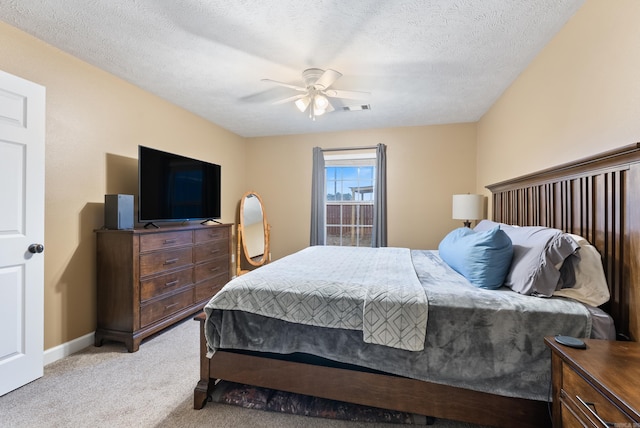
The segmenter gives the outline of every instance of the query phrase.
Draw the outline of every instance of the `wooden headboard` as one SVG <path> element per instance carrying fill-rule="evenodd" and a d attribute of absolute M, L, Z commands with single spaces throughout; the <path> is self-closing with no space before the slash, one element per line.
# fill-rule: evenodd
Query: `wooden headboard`
<path fill-rule="evenodd" d="M 628 146 L 531 174 L 487 186 L 493 195 L 492 211 L 494 221 L 524 226 L 533 225 L 552 227 L 583 236 L 597 248 L 603 257 L 603 264 L 611 295 L 610 301 L 601 307 L 614 318 L 619 338 L 637 341 L 640 337 L 640 320 L 638 314 L 640 306 L 640 142 Z"/>

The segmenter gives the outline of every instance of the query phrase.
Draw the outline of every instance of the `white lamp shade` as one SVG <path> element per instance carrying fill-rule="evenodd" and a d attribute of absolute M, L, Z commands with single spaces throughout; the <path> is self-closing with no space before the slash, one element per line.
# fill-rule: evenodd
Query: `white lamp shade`
<path fill-rule="evenodd" d="M 324 113 L 329 104 L 329 102 L 325 96 L 321 95 L 316 95 L 314 98 L 314 107 L 316 110 L 320 110 Z"/>
<path fill-rule="evenodd" d="M 484 215 L 484 196 L 476 194 L 461 194 L 457 195 L 453 195 L 452 215 L 453 219 L 466 220 L 475 220 L 482 219 Z"/>
<path fill-rule="evenodd" d="M 310 102 L 310 100 L 308 96 L 304 96 L 306 97 L 299 98 L 299 99 L 295 101 L 295 104 L 300 111 L 303 112 L 306 110 Z"/>

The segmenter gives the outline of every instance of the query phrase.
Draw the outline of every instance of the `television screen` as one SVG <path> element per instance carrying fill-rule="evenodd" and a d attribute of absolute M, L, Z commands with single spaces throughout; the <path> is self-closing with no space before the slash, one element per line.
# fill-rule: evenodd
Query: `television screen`
<path fill-rule="evenodd" d="M 219 165 L 182 156 L 139 145 L 138 155 L 139 201 L 139 222 L 175 221 L 217 219 L 221 218 L 221 166 Z"/>

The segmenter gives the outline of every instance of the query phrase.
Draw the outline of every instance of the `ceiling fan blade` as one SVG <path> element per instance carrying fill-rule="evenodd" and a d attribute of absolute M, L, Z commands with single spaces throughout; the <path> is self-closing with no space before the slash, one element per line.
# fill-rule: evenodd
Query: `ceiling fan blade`
<path fill-rule="evenodd" d="M 273 83 L 278 85 L 293 89 L 299 91 L 303 92 L 307 90 L 306 88 L 277 81 L 270 79 L 261 79 L 262 81 L 267 82 Z"/>
<path fill-rule="evenodd" d="M 323 92 L 328 97 L 341 98 L 345 99 L 364 100 L 369 99 L 371 95 L 369 92 L 354 91 L 340 90 L 331 89 Z"/>
<path fill-rule="evenodd" d="M 300 95 L 295 95 L 287 98 L 276 101 L 272 103 L 274 105 L 283 104 L 288 102 L 297 100 L 305 97 L 307 95 L 305 94 L 298 94 Z"/>
<path fill-rule="evenodd" d="M 329 88 L 336 80 L 342 76 L 342 74 L 336 71 L 331 69 L 326 69 L 323 73 L 314 84 L 317 87 L 321 87 L 324 89 Z"/>

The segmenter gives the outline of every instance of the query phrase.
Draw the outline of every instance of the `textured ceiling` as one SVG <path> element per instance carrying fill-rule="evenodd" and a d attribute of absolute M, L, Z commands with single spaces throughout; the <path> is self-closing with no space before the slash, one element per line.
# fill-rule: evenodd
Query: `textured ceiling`
<path fill-rule="evenodd" d="M 85 61 L 107 71 L 238 134 L 247 137 L 375 128 L 440 124 L 477 121 L 582 4 L 583 0 L 210 0 L 3 0 L 0 4 L 0 20 L 25 31 Z M 312 121 L 291 103 L 272 105 L 274 101 L 294 95 L 296 91 L 261 81 L 264 77 L 300 86 L 302 70 L 312 67 L 334 69 L 344 74 L 332 87 L 339 89 L 371 92 L 370 111 L 344 111 L 339 108 L 363 103 L 331 99 L 337 109 Z"/>

